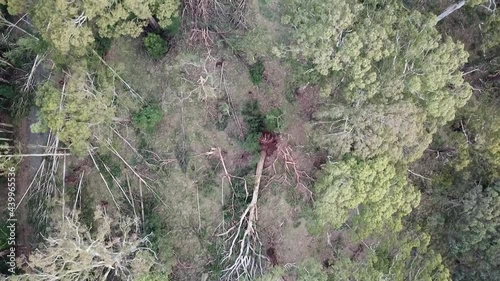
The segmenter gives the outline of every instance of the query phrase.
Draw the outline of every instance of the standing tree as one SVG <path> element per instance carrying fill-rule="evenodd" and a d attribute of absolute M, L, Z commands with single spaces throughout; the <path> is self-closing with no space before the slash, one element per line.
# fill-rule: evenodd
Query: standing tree
<path fill-rule="evenodd" d="M 401 229 L 401 218 L 409 213 L 419 203 L 420 195 L 412 186 L 407 183 L 406 174 L 391 163 L 388 158 L 376 158 L 371 160 L 363 161 L 351 157 L 343 161 L 332 163 L 327 163 L 324 169 L 324 175 L 317 181 L 315 188 L 320 195 L 316 207 L 317 220 L 320 225 L 325 225 L 329 224 L 336 228 L 340 227 L 349 219 L 351 213 L 354 226 L 361 239 L 382 228 L 397 230 Z"/>
<path fill-rule="evenodd" d="M 353 129 L 352 133 L 344 136 L 355 140 L 355 150 L 364 149 L 360 154 L 364 157 L 383 152 L 375 151 L 384 143 L 380 137 L 401 138 L 396 145 L 396 151 L 409 147 L 409 160 L 417 158 L 424 145 L 418 144 L 422 138 L 424 144 L 429 142 L 430 137 L 437 127 L 453 119 L 456 109 L 465 105 L 471 94 L 470 86 L 466 84 L 459 69 L 468 59 L 462 45 L 454 42 L 448 37 L 443 39 L 435 27 L 437 21 L 435 15 L 425 15 L 417 11 L 409 11 L 403 7 L 401 1 L 364 1 L 363 5 L 356 1 L 304 1 L 294 0 L 285 3 L 285 15 L 282 19 L 283 23 L 293 26 L 291 45 L 280 52 L 289 52 L 298 59 L 311 62 L 318 73 L 331 78 L 335 83 L 334 89 L 340 94 L 352 110 L 347 110 L 350 116 L 344 116 L 347 126 Z M 316 114 L 316 121 L 323 123 L 331 123 L 330 115 L 336 115 L 335 109 L 324 107 L 322 113 Z M 323 135 L 321 143 L 336 143 L 338 135 L 330 132 L 325 134 L 323 125 L 317 132 Z M 369 113 L 374 109 L 376 113 L 374 125 L 367 125 L 372 121 Z M 397 120 L 396 114 L 407 114 L 408 120 Z M 373 129 L 380 140 L 373 140 L 371 133 Z M 402 154 L 388 151 L 391 156 Z M 368 138 L 366 146 L 360 142 Z M 408 133 L 404 131 L 415 125 Z M 374 142 L 371 149 L 369 142 Z M 392 150 L 386 147 L 381 150 Z"/>
<path fill-rule="evenodd" d="M 140 34 L 145 26 L 152 21 L 163 28 L 169 26 L 177 15 L 179 6 L 179 0 L 150 0 L 146 1 L 136 0 L 104 1 L 95 0 L 87 1 L 78 0 L 74 1 L 57 0 L 51 1 L 36 0 L 28 5 L 26 0 L 10 0 L 6 2 L 10 14 L 16 14 L 28 12 L 32 17 L 43 39 L 52 44 L 54 48 L 64 55 L 69 54 L 81 56 L 87 53 L 97 35 L 103 38 L 113 38 L 126 35 L 136 37 Z"/>
<path fill-rule="evenodd" d="M 339 105 L 332 106 L 320 110 L 313 115 L 315 121 L 315 142 L 333 154 L 337 153 L 341 155 L 351 153 L 356 156 L 365 159 L 381 156 L 387 156 L 393 159 L 405 162 L 411 162 L 419 157 L 431 141 L 431 136 L 424 128 L 425 117 L 422 110 L 412 103 L 398 102 L 386 105 L 378 104 L 370 104 L 357 109 Z"/>
<path fill-rule="evenodd" d="M 449 234 L 449 239 L 450 251 L 453 257 L 459 261 L 455 274 L 456 280 L 495 280 L 489 277 L 496 276 L 500 276 L 500 234 L 497 232 L 500 227 L 500 183 L 498 182 L 490 186 L 485 187 L 478 185 L 472 189 L 465 195 L 460 211 L 453 220 Z"/>
<path fill-rule="evenodd" d="M 92 136 L 95 128 L 105 127 L 111 123 L 115 115 L 114 102 L 116 92 L 112 83 L 107 76 L 105 71 L 96 76 L 87 72 L 85 67 L 81 66 L 75 66 L 67 75 L 61 86 L 50 81 L 47 82 L 37 90 L 36 97 L 36 103 L 40 108 L 40 121 L 31 128 L 35 131 L 45 131 L 49 129 L 56 133 L 59 139 L 70 147 L 77 154 L 86 153 L 88 143 Z"/>

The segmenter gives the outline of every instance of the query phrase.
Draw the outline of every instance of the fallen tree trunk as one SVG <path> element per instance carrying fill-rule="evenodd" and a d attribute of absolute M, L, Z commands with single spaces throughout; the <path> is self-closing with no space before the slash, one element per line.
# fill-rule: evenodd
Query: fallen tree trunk
<path fill-rule="evenodd" d="M 255 176 L 256 176 L 255 180 L 255 184 L 251 202 L 248 206 L 249 218 L 248 222 L 247 231 L 254 231 L 253 229 L 253 225 L 256 221 L 258 216 L 257 215 L 257 202 L 259 194 L 260 184 L 264 163 L 266 156 L 266 152 L 261 150 L 260 157 L 257 167 Z"/>
<path fill-rule="evenodd" d="M 464 0 L 463 0 L 458 3 L 451 5 L 437 17 L 437 21 L 439 22 L 440 21 L 465 5 L 466 1 Z"/>
<path fill-rule="evenodd" d="M 252 279 L 256 276 L 259 269 L 262 271 L 261 260 L 261 256 L 258 250 L 260 247 L 260 241 L 255 226 L 258 218 L 257 209 L 257 203 L 259 195 L 260 185 L 264 163 L 267 153 L 263 149 L 260 153 L 260 158 L 256 168 L 254 188 L 251 201 L 241 216 L 237 226 L 230 229 L 226 234 L 230 234 L 228 240 L 232 242 L 228 251 L 223 260 L 224 261 L 232 261 L 233 253 L 238 253 L 233 262 L 223 270 L 224 274 L 222 280 L 239 280 L 242 278 L 248 278 Z"/>

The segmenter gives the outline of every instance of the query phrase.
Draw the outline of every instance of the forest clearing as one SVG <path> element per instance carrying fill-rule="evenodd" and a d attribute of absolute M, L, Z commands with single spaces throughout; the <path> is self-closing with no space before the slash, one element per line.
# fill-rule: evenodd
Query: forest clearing
<path fill-rule="evenodd" d="M 499 80 L 500 22 L 496 16 L 496 1 L 308 0 L 74 0 L 0 0 L 0 280 L 80 281 L 95 280 L 183 281 L 238 280 L 279 281 L 392 280 L 500 280 L 500 147 Z"/>

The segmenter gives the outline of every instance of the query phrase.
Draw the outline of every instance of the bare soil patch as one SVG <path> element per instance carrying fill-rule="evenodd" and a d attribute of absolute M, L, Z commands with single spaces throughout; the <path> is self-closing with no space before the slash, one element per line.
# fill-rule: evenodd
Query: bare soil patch
<path fill-rule="evenodd" d="M 319 86 L 306 86 L 296 89 L 295 93 L 297 101 L 298 114 L 302 119 L 309 122 L 312 118 L 313 113 L 317 111 L 321 104 L 321 101 L 319 91 Z"/>

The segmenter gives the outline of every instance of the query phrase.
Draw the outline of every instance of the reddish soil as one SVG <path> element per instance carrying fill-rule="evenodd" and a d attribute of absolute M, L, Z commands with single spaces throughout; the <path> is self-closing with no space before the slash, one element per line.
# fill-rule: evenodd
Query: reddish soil
<path fill-rule="evenodd" d="M 279 136 L 276 134 L 268 132 L 263 132 L 260 138 L 259 137 L 259 142 L 261 149 L 261 150 L 265 151 L 267 156 L 271 156 L 277 149 L 277 145 L 279 140 Z"/>

